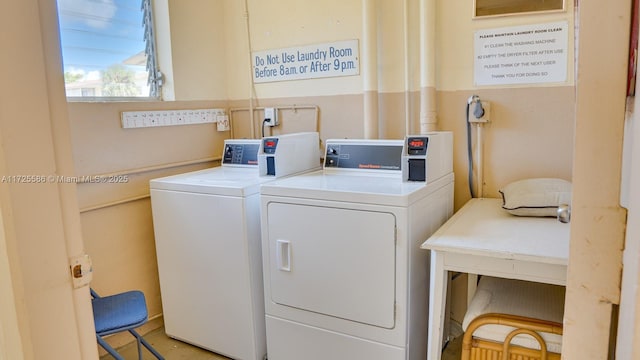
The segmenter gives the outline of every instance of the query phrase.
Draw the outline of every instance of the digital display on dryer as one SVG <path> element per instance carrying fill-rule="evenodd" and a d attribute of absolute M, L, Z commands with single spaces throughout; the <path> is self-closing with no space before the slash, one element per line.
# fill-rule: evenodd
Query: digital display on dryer
<path fill-rule="evenodd" d="M 278 139 L 276 138 L 267 138 L 263 140 L 263 152 L 266 154 L 274 154 L 276 150 Z"/>
<path fill-rule="evenodd" d="M 411 137 L 407 139 L 407 155 L 426 155 L 428 142 L 428 137 Z"/>

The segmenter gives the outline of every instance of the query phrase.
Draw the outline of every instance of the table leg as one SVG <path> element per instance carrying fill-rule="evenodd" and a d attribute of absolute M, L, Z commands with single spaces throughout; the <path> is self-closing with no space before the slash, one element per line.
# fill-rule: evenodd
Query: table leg
<path fill-rule="evenodd" d="M 429 301 L 429 316 L 428 339 L 428 350 L 427 358 L 430 360 L 438 360 L 441 358 L 443 338 L 445 334 L 443 334 L 445 315 L 445 311 L 447 287 L 447 272 L 444 268 L 444 256 L 437 251 L 431 250 L 430 286 Z"/>
<path fill-rule="evenodd" d="M 469 273 L 470 274 L 467 274 L 468 278 L 467 289 L 467 306 L 469 306 L 475 293 L 477 286 L 478 279 L 478 275 Z"/>

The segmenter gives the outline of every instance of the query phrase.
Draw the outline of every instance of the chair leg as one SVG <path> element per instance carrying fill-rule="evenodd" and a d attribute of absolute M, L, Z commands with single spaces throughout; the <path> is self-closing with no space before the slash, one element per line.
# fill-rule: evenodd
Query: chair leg
<path fill-rule="evenodd" d="M 97 341 L 100 345 L 102 347 L 112 356 L 117 360 L 126 360 L 121 356 L 119 355 L 115 349 L 114 349 L 105 341 L 99 336 L 95 336 L 97 337 Z"/>
<path fill-rule="evenodd" d="M 146 348 L 159 360 L 164 360 L 164 358 L 161 354 L 157 352 L 155 348 L 154 348 L 138 333 L 134 330 L 129 330 L 130 333 L 134 336 L 135 336 L 138 341 L 138 346 L 139 354 L 141 354 L 140 349 L 140 342 Z"/>
<path fill-rule="evenodd" d="M 138 360 L 143 360 L 142 355 L 141 342 L 141 338 L 136 337 L 137 348 L 138 354 Z"/>

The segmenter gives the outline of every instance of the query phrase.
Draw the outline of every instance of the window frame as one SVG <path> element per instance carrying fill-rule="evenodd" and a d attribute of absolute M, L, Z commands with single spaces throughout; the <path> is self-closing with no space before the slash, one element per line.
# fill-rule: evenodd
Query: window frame
<path fill-rule="evenodd" d="M 549 13 L 562 12 L 566 11 L 567 4 L 567 0 L 561 0 L 561 8 L 553 8 L 542 10 L 538 10 L 526 11 L 528 10 L 505 12 L 498 12 L 490 14 L 479 14 L 478 12 L 479 6 L 478 2 L 483 0 L 473 0 L 473 8 L 472 19 L 481 19 L 508 16 L 528 15 L 535 14 L 544 14 Z M 514 2 L 514 0 L 496 0 L 497 2 L 501 2 L 505 4 L 509 4 L 510 2 Z"/>
<path fill-rule="evenodd" d="M 140 8 L 142 12 L 141 24 L 144 28 L 144 35 L 146 60 L 147 82 L 149 86 L 149 94 L 143 96 L 66 96 L 68 102 L 145 102 L 162 101 L 162 87 L 164 80 L 163 74 L 159 69 L 157 55 L 157 41 L 155 35 L 153 5 L 151 0 L 140 0 Z M 61 53 L 63 60 L 63 68 L 64 66 L 64 54 L 61 47 Z M 60 11 L 58 8 L 58 17 Z"/>

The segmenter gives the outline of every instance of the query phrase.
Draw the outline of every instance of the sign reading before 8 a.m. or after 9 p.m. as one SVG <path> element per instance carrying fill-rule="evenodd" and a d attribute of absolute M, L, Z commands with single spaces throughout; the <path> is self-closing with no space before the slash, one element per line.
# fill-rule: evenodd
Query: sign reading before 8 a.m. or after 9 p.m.
<path fill-rule="evenodd" d="M 359 75 L 359 59 L 358 40 L 347 40 L 343 41 L 279 49 L 252 52 L 253 74 L 254 83 L 260 83 L 291 80 Z"/>

